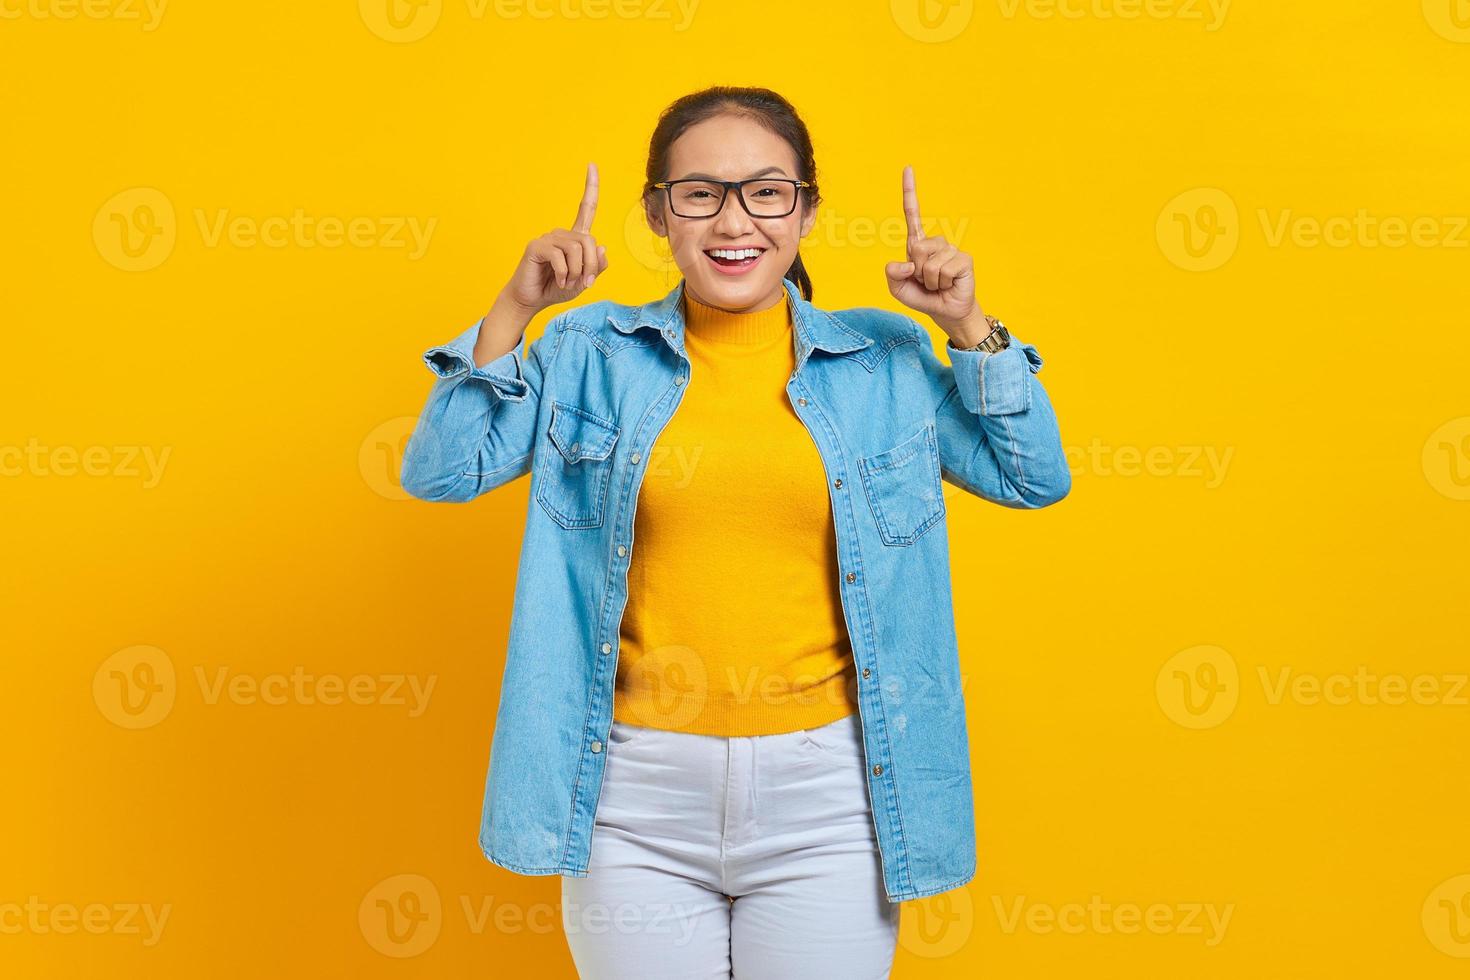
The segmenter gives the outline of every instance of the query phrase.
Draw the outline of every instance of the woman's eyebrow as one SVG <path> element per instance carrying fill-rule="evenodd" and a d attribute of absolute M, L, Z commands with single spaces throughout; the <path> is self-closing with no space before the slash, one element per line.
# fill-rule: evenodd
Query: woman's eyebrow
<path fill-rule="evenodd" d="M 784 169 L 778 166 L 770 166 L 751 173 L 744 179 L 751 179 L 773 173 L 785 174 Z M 684 179 L 701 179 L 716 180 L 720 179 L 713 175 L 701 172 L 693 172 L 685 175 Z"/>

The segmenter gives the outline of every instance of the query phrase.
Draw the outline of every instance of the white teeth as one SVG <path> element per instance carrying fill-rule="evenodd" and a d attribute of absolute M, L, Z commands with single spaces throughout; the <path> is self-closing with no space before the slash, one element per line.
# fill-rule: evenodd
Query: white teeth
<path fill-rule="evenodd" d="M 716 257 L 734 260 L 741 260 L 747 258 L 752 258 L 760 254 L 760 250 L 753 248 L 748 248 L 744 249 L 715 249 L 709 250 L 709 254 Z"/>

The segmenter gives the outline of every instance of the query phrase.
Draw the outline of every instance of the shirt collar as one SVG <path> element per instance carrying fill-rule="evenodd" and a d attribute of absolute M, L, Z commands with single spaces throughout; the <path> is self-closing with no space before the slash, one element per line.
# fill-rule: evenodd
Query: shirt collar
<path fill-rule="evenodd" d="M 796 347 L 796 367 L 798 372 L 813 349 L 819 348 L 832 353 L 844 353 L 864 348 L 871 344 L 872 340 L 845 326 L 833 315 L 807 301 L 800 293 L 795 283 L 783 277 L 782 283 L 787 292 L 792 309 Z M 622 333 L 631 334 L 642 328 L 655 329 L 675 352 L 683 352 L 685 323 L 682 298 L 688 280 L 682 278 L 676 287 L 661 299 L 608 317 L 609 322 Z"/>

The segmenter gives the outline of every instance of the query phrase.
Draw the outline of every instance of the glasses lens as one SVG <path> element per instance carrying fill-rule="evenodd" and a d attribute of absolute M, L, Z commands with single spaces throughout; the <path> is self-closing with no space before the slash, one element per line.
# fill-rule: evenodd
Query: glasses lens
<path fill-rule="evenodd" d="M 783 216 L 794 211 L 796 188 L 793 183 L 777 180 L 769 181 L 755 181 L 744 185 L 743 192 L 745 201 L 750 211 L 757 216 Z"/>
<path fill-rule="evenodd" d="M 721 203 L 724 191 L 722 185 L 701 181 L 679 181 L 670 188 L 670 200 L 674 213 L 679 216 L 692 217 L 706 217 L 716 213 Z"/>

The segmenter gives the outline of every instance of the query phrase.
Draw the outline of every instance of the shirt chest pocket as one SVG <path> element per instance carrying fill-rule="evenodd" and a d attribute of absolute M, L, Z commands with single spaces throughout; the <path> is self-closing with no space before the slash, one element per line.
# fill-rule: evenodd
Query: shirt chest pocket
<path fill-rule="evenodd" d="M 548 434 L 550 451 L 543 452 L 538 465 L 536 499 L 549 515 L 567 529 L 597 527 L 602 525 L 613 465 L 612 452 L 620 431 L 616 424 L 568 403 L 553 400 Z"/>
<path fill-rule="evenodd" d="M 885 451 L 858 459 L 858 467 L 864 490 L 882 542 L 889 546 L 910 546 L 945 515 L 945 507 L 936 437 L 933 422 L 927 422 L 920 430 L 897 445 Z"/>

